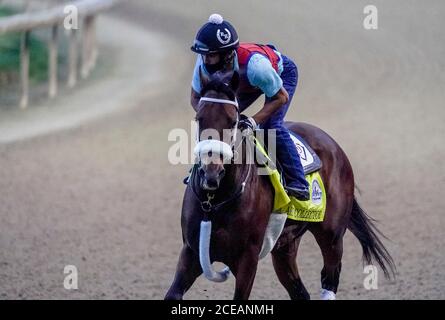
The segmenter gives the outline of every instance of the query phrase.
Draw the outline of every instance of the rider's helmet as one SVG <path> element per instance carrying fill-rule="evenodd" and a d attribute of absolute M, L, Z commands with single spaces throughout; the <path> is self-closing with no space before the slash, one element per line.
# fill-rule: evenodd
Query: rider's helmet
<path fill-rule="evenodd" d="M 229 22 L 224 20 L 222 16 L 218 14 L 212 14 L 209 18 L 208 22 L 203 25 L 198 32 L 192 45 L 191 50 L 198 54 L 221 53 L 230 52 L 239 47 L 239 39 L 236 30 Z"/>

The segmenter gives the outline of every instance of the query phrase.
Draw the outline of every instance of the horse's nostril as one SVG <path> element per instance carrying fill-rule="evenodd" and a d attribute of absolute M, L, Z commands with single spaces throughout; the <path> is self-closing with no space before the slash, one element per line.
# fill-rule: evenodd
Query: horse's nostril
<path fill-rule="evenodd" d="M 203 168 L 199 168 L 198 173 L 201 177 L 204 177 L 205 176 L 205 172 Z"/>
<path fill-rule="evenodd" d="M 224 176 L 225 174 L 225 169 L 223 169 L 219 172 L 219 176 L 220 178 Z"/>
<path fill-rule="evenodd" d="M 218 186 L 218 181 L 215 179 L 208 179 L 207 181 L 207 185 L 211 188 L 217 188 Z"/>

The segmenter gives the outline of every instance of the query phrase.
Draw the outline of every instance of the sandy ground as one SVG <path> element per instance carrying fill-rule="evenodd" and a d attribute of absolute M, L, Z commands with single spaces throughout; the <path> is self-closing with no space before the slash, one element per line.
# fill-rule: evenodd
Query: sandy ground
<path fill-rule="evenodd" d="M 189 167 L 170 165 L 167 160 L 168 132 L 173 128 L 188 128 L 193 114 L 188 102 L 193 56 L 188 49 L 197 29 L 213 11 L 220 12 L 237 26 L 243 41 L 274 42 L 281 51 L 295 60 L 299 67 L 301 81 L 287 118 L 309 122 L 322 127 L 337 140 L 349 156 L 362 194 L 359 198 L 364 208 L 379 221 L 379 228 L 392 240 L 385 242 L 398 267 L 398 278 L 391 282 L 379 277 L 378 290 L 364 290 L 360 245 L 350 233 L 346 234 L 342 271 L 338 299 L 445 299 L 444 253 L 445 165 L 444 135 L 445 35 L 443 17 L 445 6 L 442 1 L 372 1 L 379 8 L 379 30 L 369 31 L 362 28 L 364 1 L 284 1 L 261 3 L 257 1 L 228 1 L 210 6 L 207 1 L 186 1 L 180 8 L 176 2 L 166 1 L 156 4 L 135 0 L 114 11 L 113 15 L 136 24 L 140 28 L 160 32 L 176 45 L 165 56 L 162 73 L 155 92 L 151 84 L 133 96 L 124 110 L 64 131 L 13 143 L 0 144 L 0 298 L 73 299 L 161 299 L 172 281 L 179 251 L 181 247 L 180 210 L 184 187 L 180 181 Z M 303 280 L 313 298 L 318 298 L 321 256 L 313 238 L 309 234 L 303 239 L 298 260 Z M 255 299 L 288 299 L 287 294 L 278 282 L 269 257 L 261 261 L 251 297 Z M 223 284 L 212 284 L 200 277 L 187 295 L 188 299 L 231 299 L 234 287 L 233 278 Z M 68 291 L 63 288 L 63 267 L 70 264 L 78 267 L 80 289 Z M 153 50 L 165 43 L 151 43 Z"/>

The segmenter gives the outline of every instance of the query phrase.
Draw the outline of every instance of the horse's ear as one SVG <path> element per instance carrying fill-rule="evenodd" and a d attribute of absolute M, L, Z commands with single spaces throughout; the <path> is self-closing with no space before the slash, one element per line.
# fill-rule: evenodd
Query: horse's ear
<path fill-rule="evenodd" d="M 234 71 L 232 77 L 230 81 L 230 86 L 235 93 L 238 90 L 240 77 L 239 78 L 239 73 L 236 71 Z"/>
<path fill-rule="evenodd" d="M 201 88 L 203 88 L 209 83 L 210 79 L 205 75 L 204 75 L 202 71 L 202 67 L 200 65 L 199 70 L 199 75 L 201 86 Z"/>

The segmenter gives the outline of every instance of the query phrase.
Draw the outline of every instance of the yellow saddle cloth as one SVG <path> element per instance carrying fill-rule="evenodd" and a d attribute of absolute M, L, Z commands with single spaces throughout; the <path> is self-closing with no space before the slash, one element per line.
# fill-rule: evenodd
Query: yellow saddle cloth
<path fill-rule="evenodd" d="M 310 186 L 310 200 L 306 201 L 300 201 L 293 197 L 288 196 L 281 181 L 281 176 L 277 169 L 272 168 L 266 164 L 265 167 L 269 176 L 275 192 L 273 212 L 278 213 L 286 213 L 289 219 L 300 221 L 315 222 L 321 222 L 324 218 L 326 207 L 326 194 L 322 178 L 318 170 L 305 176 Z M 270 159 L 260 142 L 252 135 L 251 138 L 256 147 L 268 160 L 271 163 Z"/>

